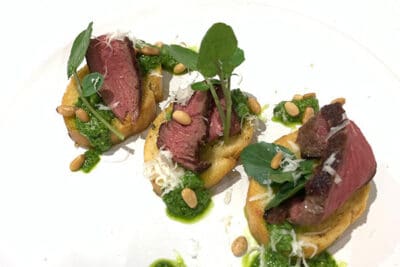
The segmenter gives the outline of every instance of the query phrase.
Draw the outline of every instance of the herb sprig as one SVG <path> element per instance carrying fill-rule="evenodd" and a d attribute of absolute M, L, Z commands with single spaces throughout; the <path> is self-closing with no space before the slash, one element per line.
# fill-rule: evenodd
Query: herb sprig
<path fill-rule="evenodd" d="M 304 188 L 307 181 L 312 174 L 314 166 L 314 160 L 296 160 L 294 154 L 285 147 L 271 143 L 260 142 L 258 143 L 249 145 L 241 152 L 240 159 L 242 160 L 245 171 L 247 175 L 252 177 L 260 184 L 266 186 L 271 186 L 274 190 L 275 194 L 273 199 L 268 203 L 266 209 L 278 206 L 279 204 L 288 199 Z M 274 156 L 279 150 L 284 154 L 284 158 L 279 169 L 271 169 L 271 162 Z M 292 163 L 294 166 L 287 166 Z M 286 165 L 288 168 L 284 169 Z"/>
<path fill-rule="evenodd" d="M 78 68 L 82 62 L 88 49 L 92 32 L 92 28 L 93 22 L 90 22 L 87 28 L 78 35 L 74 40 L 68 61 L 67 68 L 67 77 L 69 78 L 73 77 L 76 83 L 77 90 L 79 94 L 79 97 L 91 113 L 98 119 L 112 132 L 121 140 L 124 140 L 125 136 L 121 133 L 109 123 L 95 110 L 86 97 L 88 97 L 98 92 L 102 85 L 104 80 L 104 78 L 101 74 L 96 72 L 88 74 L 84 77 L 82 81 L 79 78 L 77 71 Z"/>
<path fill-rule="evenodd" d="M 214 23 L 208 30 L 202 40 L 198 53 L 190 49 L 177 45 L 166 46 L 166 51 L 179 62 L 183 63 L 190 70 L 200 72 L 203 76 L 205 81 L 192 84 L 192 90 L 210 90 L 212 96 L 217 108 L 220 117 L 223 124 L 223 128 L 224 142 L 229 141 L 229 137 L 232 111 L 231 84 L 231 77 L 234 69 L 240 65 L 245 59 L 243 50 L 238 47 L 238 42 L 232 29 L 229 25 L 222 23 Z M 226 105 L 225 110 L 222 106 L 216 91 L 217 85 L 220 86 L 224 96 Z M 218 77 L 217 81 L 214 77 Z"/>

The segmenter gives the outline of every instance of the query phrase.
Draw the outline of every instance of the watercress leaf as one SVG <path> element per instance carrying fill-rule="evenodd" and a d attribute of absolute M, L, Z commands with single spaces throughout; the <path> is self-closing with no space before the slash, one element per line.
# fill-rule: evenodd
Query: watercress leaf
<path fill-rule="evenodd" d="M 210 88 L 209 84 L 205 81 L 198 81 L 200 82 L 196 82 L 192 84 L 191 83 L 191 88 L 196 91 L 205 91 L 210 89 Z M 211 79 L 209 80 L 213 85 L 217 85 L 220 84 L 220 81 L 216 79 Z"/>
<path fill-rule="evenodd" d="M 231 27 L 223 23 L 216 23 L 212 25 L 203 38 L 200 47 L 198 61 L 197 66 L 198 70 L 206 77 L 213 77 L 218 74 L 218 71 L 222 69 L 220 64 L 224 65 L 223 64 L 231 59 L 237 48 L 237 40 L 235 35 Z"/>
<path fill-rule="evenodd" d="M 239 48 L 237 48 L 231 58 L 223 63 L 222 68 L 223 68 L 223 72 L 228 75 L 231 75 L 234 69 L 242 63 L 245 59 L 243 50 Z"/>
<path fill-rule="evenodd" d="M 293 196 L 302 189 L 304 188 L 306 182 L 306 178 L 301 178 L 295 182 L 289 182 L 285 183 L 279 188 L 275 194 L 274 198 L 268 203 L 266 208 L 267 210 L 271 208 L 276 207 L 280 204 L 287 199 L 288 199 Z"/>
<path fill-rule="evenodd" d="M 188 69 L 193 70 L 197 70 L 198 54 L 194 51 L 190 49 L 177 45 L 164 45 L 163 47 L 163 51 L 168 54 L 172 57 L 177 61 L 185 65 Z"/>
<path fill-rule="evenodd" d="M 87 28 L 78 35 L 74 41 L 72 46 L 70 55 L 68 60 L 67 69 L 67 75 L 69 79 L 71 76 L 77 69 L 82 62 L 84 58 L 90 42 L 90 38 L 92 33 L 92 28 L 93 22 L 90 22 Z"/>
<path fill-rule="evenodd" d="M 294 180 L 293 172 L 283 172 L 279 169 L 275 170 L 270 167 L 272 158 L 274 157 L 278 150 L 279 150 L 288 155 L 293 156 L 292 152 L 285 148 L 285 147 L 270 143 L 262 142 L 257 143 L 249 145 L 241 152 L 240 159 L 242 160 L 244 168 L 247 174 L 252 177 L 261 184 L 264 185 L 270 184 L 272 182 L 281 183 Z"/>
<path fill-rule="evenodd" d="M 82 81 L 82 92 L 83 96 L 87 97 L 92 95 L 98 92 L 98 91 L 101 87 L 102 86 L 104 81 L 104 77 L 99 73 L 98 72 L 94 72 L 85 76 Z"/>

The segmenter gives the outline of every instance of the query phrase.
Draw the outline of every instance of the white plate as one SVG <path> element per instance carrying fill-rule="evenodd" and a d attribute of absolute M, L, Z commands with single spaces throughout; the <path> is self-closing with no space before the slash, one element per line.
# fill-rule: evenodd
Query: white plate
<path fill-rule="evenodd" d="M 61 118 L 55 111 L 55 107 L 59 104 L 66 84 L 66 64 L 71 43 L 52 54 L 45 64 L 38 66 L 35 78 L 19 90 L 16 100 L 7 108 L 7 115 L 1 122 L 4 138 L 2 171 L 0 183 L 0 266 L 147 266 L 154 260 L 160 258 L 175 258 L 176 252 L 183 257 L 188 266 L 241 266 L 241 261 L 230 253 L 230 243 L 236 236 L 248 233 L 243 210 L 248 181 L 241 166 L 236 167 L 240 174 L 225 180 L 226 189 L 219 187 L 213 198 L 214 207 L 208 216 L 196 224 L 188 225 L 173 221 L 166 216 L 164 204 L 152 191 L 150 183 L 143 177 L 143 153 L 144 135 L 129 139 L 114 155 L 104 156 L 99 164 L 90 174 L 72 173 L 68 170 L 69 161 L 79 153 L 68 137 Z M 274 104 L 297 93 L 316 92 L 322 105 L 337 97 L 346 97 L 346 114 L 358 124 L 373 147 L 378 165 L 367 213 L 337 241 L 331 249 L 337 259 L 345 261 L 351 266 L 394 266 L 400 262 L 400 221 L 396 204 L 400 192 L 397 155 L 399 150 L 398 139 L 393 136 L 395 122 L 395 105 L 400 96 L 398 80 L 366 50 L 341 33 L 300 15 L 286 10 L 259 4 L 233 4 L 228 7 L 216 5 L 186 6 L 184 12 L 178 9 L 179 16 L 173 16 L 160 8 L 137 14 L 130 10 L 114 15 L 112 19 L 94 21 L 94 35 L 117 30 L 132 32 L 135 36 L 151 42 L 162 40 L 166 42 L 181 41 L 197 45 L 212 22 L 223 21 L 232 26 L 247 58 L 239 70 L 243 76 L 242 89 L 256 95 L 263 104 L 270 104 L 270 112 Z M 270 141 L 290 130 L 268 120 L 266 130 L 258 139 Z M 224 200 L 228 193 L 232 194 L 231 202 L 227 205 Z"/>

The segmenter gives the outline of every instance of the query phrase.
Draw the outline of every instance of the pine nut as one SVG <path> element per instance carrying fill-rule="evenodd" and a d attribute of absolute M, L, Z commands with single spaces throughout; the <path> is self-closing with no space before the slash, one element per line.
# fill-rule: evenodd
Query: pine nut
<path fill-rule="evenodd" d="M 184 64 L 180 63 L 179 63 L 175 65 L 173 69 L 173 73 L 176 74 L 181 74 L 186 70 L 186 66 Z"/>
<path fill-rule="evenodd" d="M 314 98 L 316 98 L 316 93 L 312 92 L 311 93 L 307 93 L 303 95 L 303 99 Z"/>
<path fill-rule="evenodd" d="M 251 112 L 255 114 L 260 114 L 262 109 L 261 108 L 260 104 L 259 103 L 256 98 L 252 97 L 249 97 L 248 100 L 248 105 L 250 109 Z"/>
<path fill-rule="evenodd" d="M 58 113 L 63 116 L 68 117 L 72 117 L 75 113 L 75 107 L 73 106 L 63 105 L 61 105 L 56 108 L 57 113 Z"/>
<path fill-rule="evenodd" d="M 331 101 L 331 104 L 338 103 L 342 105 L 344 105 L 346 101 L 346 99 L 342 97 L 338 97 L 340 98 L 337 98 Z"/>
<path fill-rule="evenodd" d="M 299 108 L 292 102 L 289 101 L 284 104 L 284 107 L 288 114 L 293 117 L 298 116 L 300 112 Z"/>
<path fill-rule="evenodd" d="M 190 125 L 192 120 L 188 113 L 185 112 L 181 110 L 177 110 L 173 112 L 172 117 L 173 119 L 182 125 Z"/>
<path fill-rule="evenodd" d="M 303 124 L 307 122 L 309 119 L 315 115 L 314 109 L 311 107 L 307 107 L 304 112 L 303 119 L 302 117 L 302 122 Z"/>
<path fill-rule="evenodd" d="M 235 256 L 240 257 L 244 255 L 247 251 L 248 247 L 248 242 L 245 236 L 239 236 L 232 242 L 231 249 L 232 252 Z"/>
<path fill-rule="evenodd" d="M 82 166 L 85 160 L 85 156 L 86 155 L 82 154 L 78 156 L 70 163 L 70 170 L 73 171 L 78 171 Z"/>
<path fill-rule="evenodd" d="M 299 94 L 295 94 L 292 99 L 293 100 L 294 100 L 298 101 L 303 99 L 303 95 Z"/>
<path fill-rule="evenodd" d="M 283 153 L 280 151 L 278 151 L 274 156 L 271 161 L 270 166 L 273 169 L 278 169 L 280 166 L 281 162 L 283 158 Z"/>
<path fill-rule="evenodd" d="M 159 55 L 160 53 L 160 49 L 158 47 L 144 46 L 144 47 L 140 49 L 140 52 L 145 55 Z"/>
<path fill-rule="evenodd" d="M 77 144 L 82 147 L 90 147 L 90 143 L 89 140 L 78 131 L 76 130 L 71 130 L 73 131 L 69 131 L 69 133 L 68 133 L 71 139 Z"/>
<path fill-rule="evenodd" d="M 75 112 L 76 117 L 83 122 L 85 122 L 85 123 L 89 121 L 90 119 L 90 118 L 87 112 L 81 108 L 78 108 Z"/>
<path fill-rule="evenodd" d="M 163 44 L 161 41 L 159 41 L 154 44 L 154 45 L 159 48 L 162 48 Z"/>
<path fill-rule="evenodd" d="M 196 194 L 192 189 L 188 188 L 184 188 L 181 192 L 181 194 L 182 198 L 189 207 L 193 209 L 197 206 L 198 203 Z"/>

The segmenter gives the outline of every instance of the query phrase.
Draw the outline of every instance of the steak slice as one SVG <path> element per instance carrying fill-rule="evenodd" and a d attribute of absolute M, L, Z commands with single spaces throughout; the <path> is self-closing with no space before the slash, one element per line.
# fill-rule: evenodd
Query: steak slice
<path fill-rule="evenodd" d="M 223 136 L 223 124 L 217 108 L 215 104 L 214 104 L 211 110 L 209 121 L 210 121 L 208 135 L 208 141 L 210 142 L 215 140 L 222 136 Z M 231 117 L 230 136 L 232 136 L 240 133 L 241 129 L 240 121 L 239 120 L 238 116 L 233 108 L 232 109 Z M 220 97 L 221 106 L 222 106 L 225 111 L 225 99 L 222 97 Z"/>
<path fill-rule="evenodd" d="M 209 98 L 209 94 L 205 92 L 197 91 L 193 95 L 186 106 L 175 104 L 174 106 L 174 110 L 182 110 L 188 113 L 192 120 L 191 124 L 185 126 L 180 124 L 174 120 L 171 120 L 161 125 L 159 131 L 159 135 L 157 141 L 157 145 L 159 149 L 164 149 L 169 150 L 172 154 L 173 160 L 185 168 L 195 172 L 199 172 L 209 167 L 209 163 L 204 161 L 200 161 L 199 157 L 200 147 L 205 141 L 207 134 L 207 125 L 205 120 L 208 110 Z"/>
<path fill-rule="evenodd" d="M 122 39 L 110 39 L 108 35 L 103 35 L 91 40 L 86 55 L 87 63 L 91 72 L 98 72 L 104 76 L 104 82 L 102 87 L 99 92 L 104 102 L 112 111 L 118 119 L 122 121 L 130 114 L 133 123 L 137 119 L 140 113 L 141 92 L 140 87 L 140 78 L 132 42 L 126 37 Z"/>
<path fill-rule="evenodd" d="M 327 218 L 347 200 L 353 193 L 371 180 L 375 174 L 376 170 L 376 162 L 372 149 L 360 130 L 353 121 L 348 120 L 345 115 L 344 111 L 340 104 L 332 104 L 323 107 L 313 120 L 309 120 L 304 126 L 299 129 L 299 135 L 303 136 L 298 139 L 299 146 L 302 152 L 307 154 L 311 151 L 318 151 L 321 160 L 319 166 L 314 170 L 314 174 L 306 184 L 304 200 L 292 202 L 289 208 L 288 220 L 294 224 L 303 225 L 313 225 L 318 224 Z M 325 129 L 322 134 L 309 129 L 319 129 L 320 127 Z M 307 137 L 311 140 L 316 140 L 316 145 L 309 142 L 303 142 Z M 323 149 L 315 147 L 322 144 Z M 326 125 L 330 126 L 326 132 Z M 309 124 L 322 124 L 320 125 L 307 125 Z"/>

